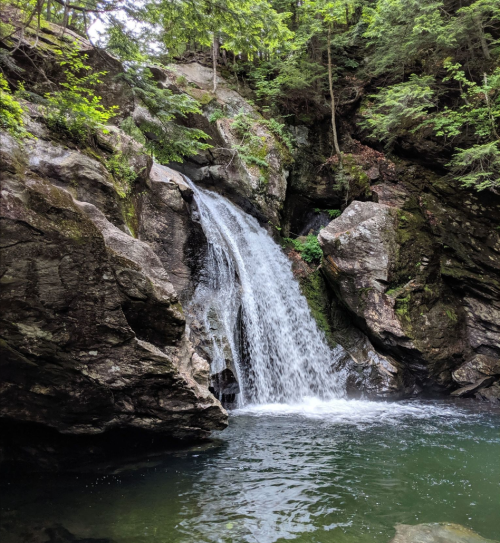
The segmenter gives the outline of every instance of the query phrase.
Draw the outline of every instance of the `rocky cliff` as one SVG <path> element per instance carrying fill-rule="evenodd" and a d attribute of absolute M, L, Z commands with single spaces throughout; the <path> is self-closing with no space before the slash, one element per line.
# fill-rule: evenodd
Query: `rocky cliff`
<path fill-rule="evenodd" d="M 182 293 L 189 279 L 183 247 L 187 244 L 189 209 L 183 198 L 184 185 L 177 181 L 177 173 L 152 165 L 146 156 L 132 151 L 130 162 L 141 178 L 129 195 L 107 169 L 103 155 L 85 153 L 56 144 L 42 125 L 31 121 L 29 130 L 37 136 L 21 143 L 7 134 L 1 134 L 2 166 L 2 191 L 1 210 L 2 238 L 1 289 L 2 317 L 0 322 L 1 350 L 0 416 L 6 429 L 57 430 L 58 434 L 85 436 L 131 431 L 178 440 L 200 439 L 226 426 L 227 414 L 208 389 L 209 363 L 194 352 L 186 330 L 186 321 L 177 291 Z M 9 440 L 10 430 L 3 432 L 2 451 L 5 461 L 20 451 Z M 121 139 L 121 151 L 130 143 L 126 135 L 114 132 Z"/>

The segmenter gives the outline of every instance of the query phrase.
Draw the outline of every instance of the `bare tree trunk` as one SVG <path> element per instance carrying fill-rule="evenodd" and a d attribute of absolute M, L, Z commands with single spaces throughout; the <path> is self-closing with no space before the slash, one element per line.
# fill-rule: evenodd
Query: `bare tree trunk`
<path fill-rule="evenodd" d="M 68 25 L 69 15 L 69 0 L 65 0 L 64 10 L 62 26 L 63 30 L 62 34 L 64 35 L 64 33 Z"/>
<path fill-rule="evenodd" d="M 213 71 L 213 93 L 215 93 L 217 89 L 217 62 L 219 51 L 219 47 L 220 45 L 219 40 L 215 32 L 214 33 L 212 48 Z"/>
<path fill-rule="evenodd" d="M 342 156 L 339 145 L 338 140 L 336 125 L 335 112 L 335 99 L 333 89 L 332 65 L 331 56 L 330 44 L 331 38 L 331 29 L 329 26 L 328 31 L 328 40 L 327 44 L 328 64 L 329 87 L 331 102 L 331 117 L 333 136 L 335 152 L 338 156 L 340 165 L 342 166 Z"/>
<path fill-rule="evenodd" d="M 490 60 L 491 58 L 490 52 L 488 46 L 485 36 L 483 27 L 481 22 L 479 16 L 476 15 L 474 18 L 474 21 L 478 30 L 479 38 L 481 46 L 484 56 L 487 60 Z"/>
<path fill-rule="evenodd" d="M 52 0 L 48 0 L 47 2 L 46 11 L 46 18 L 49 23 L 51 20 L 51 10 Z"/>

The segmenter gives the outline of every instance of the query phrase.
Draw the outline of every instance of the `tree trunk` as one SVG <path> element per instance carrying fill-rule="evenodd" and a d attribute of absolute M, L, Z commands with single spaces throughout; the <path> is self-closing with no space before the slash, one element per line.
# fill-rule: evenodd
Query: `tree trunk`
<path fill-rule="evenodd" d="M 474 17 L 474 21 L 476 25 L 478 32 L 480 42 L 481 46 L 484 56 L 487 60 L 491 60 L 491 57 L 488 46 L 485 36 L 483 27 L 480 19 L 477 15 Z"/>
<path fill-rule="evenodd" d="M 62 35 L 64 35 L 64 33 L 68 25 L 69 15 L 69 0 L 66 0 L 64 6 L 64 10 L 62 26 Z"/>
<path fill-rule="evenodd" d="M 51 10 L 52 0 L 48 0 L 47 2 L 46 11 L 46 18 L 49 23 L 51 20 Z"/>
<path fill-rule="evenodd" d="M 342 166 L 342 157 L 338 141 L 337 131 L 336 127 L 335 110 L 335 99 L 333 89 L 332 65 L 331 56 L 330 44 L 331 38 L 331 30 L 329 26 L 328 31 L 328 40 L 327 44 L 328 64 L 329 87 L 331 102 L 331 117 L 333 136 L 335 152 L 338 156 L 340 165 Z"/>
<path fill-rule="evenodd" d="M 219 40 L 215 32 L 214 33 L 212 49 L 213 71 L 213 93 L 215 93 L 217 89 L 217 62 L 219 51 L 219 47 L 220 45 Z"/>

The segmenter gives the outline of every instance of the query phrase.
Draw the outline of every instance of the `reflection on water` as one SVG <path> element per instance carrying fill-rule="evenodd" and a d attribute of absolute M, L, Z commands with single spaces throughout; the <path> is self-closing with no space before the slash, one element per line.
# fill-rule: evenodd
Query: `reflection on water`
<path fill-rule="evenodd" d="M 46 476 L 24 481 L 13 481 L 0 487 L 2 512 L 0 539 L 6 543 L 22 541 L 21 533 L 33 531 L 33 526 L 60 523 L 80 538 L 109 538 L 118 543 L 281 542 L 291 540 L 310 543 L 389 542 L 396 523 L 452 522 L 468 526 L 487 538 L 500 539 L 500 418 L 498 412 L 470 412 L 472 408 L 440 403 L 405 402 L 395 404 L 337 400 L 326 403 L 310 400 L 296 406 L 280 405 L 250 407 L 232 414 L 228 430 L 220 433 L 214 445 L 168 455 L 150 466 L 98 476 Z"/>

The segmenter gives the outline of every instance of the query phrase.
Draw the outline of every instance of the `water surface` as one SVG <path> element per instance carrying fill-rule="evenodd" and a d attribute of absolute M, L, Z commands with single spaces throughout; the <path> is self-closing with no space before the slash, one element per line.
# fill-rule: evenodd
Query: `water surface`
<path fill-rule="evenodd" d="M 389 542 L 397 523 L 453 522 L 472 528 L 484 537 L 500 540 L 500 413 L 471 403 L 415 402 L 390 403 L 337 400 L 326 402 L 311 399 L 299 405 L 262 405 L 233 412 L 228 430 L 220 433 L 212 444 L 167 454 L 142 466 L 98 475 L 38 476 L 3 484 L 0 490 L 3 533 L 1 540 L 5 543 L 19 542 L 22 531 L 58 522 L 80 538 L 109 538 L 119 543 L 240 543 L 270 543 L 292 541 L 303 543 Z"/>

